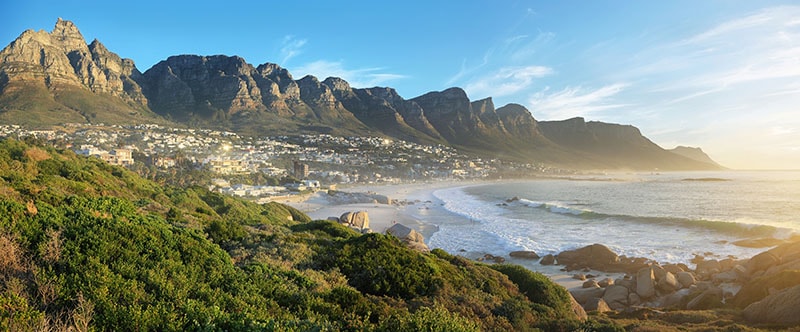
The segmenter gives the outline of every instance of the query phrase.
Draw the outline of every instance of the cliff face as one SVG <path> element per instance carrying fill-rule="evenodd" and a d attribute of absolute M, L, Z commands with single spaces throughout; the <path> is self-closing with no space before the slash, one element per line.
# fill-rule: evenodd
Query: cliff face
<path fill-rule="evenodd" d="M 585 121 L 581 118 L 552 122 L 537 122 L 523 105 L 511 104 L 496 109 L 492 98 L 471 101 L 464 90 L 455 88 L 429 93 L 406 101 L 389 87 L 353 88 L 341 78 L 328 78 L 322 81 L 311 75 L 295 80 L 287 70 L 276 64 L 266 63 L 255 67 L 238 56 L 217 56 L 180 55 L 167 58 L 141 74 L 131 60 L 121 58 L 96 40 L 88 45 L 74 23 L 59 19 L 51 32 L 26 31 L 0 52 L 0 123 L 44 125 L 72 122 L 134 123 L 175 121 L 195 126 L 223 128 L 249 134 L 264 135 L 308 133 L 328 133 L 338 135 L 382 135 L 425 144 L 448 144 L 479 155 L 525 161 L 551 163 L 573 168 L 704 169 L 718 165 L 664 150 L 643 136 L 636 127 Z"/>
<path fill-rule="evenodd" d="M 51 32 L 27 30 L 0 53 L 0 68 L 9 84 L 15 82 L 41 83 L 54 90 L 66 86 L 82 86 L 93 92 L 104 92 L 132 101 L 146 102 L 138 85 L 133 78 L 141 75 L 131 59 L 123 59 L 109 51 L 97 40 L 88 45 L 79 31 L 72 22 L 59 19 Z"/>
<path fill-rule="evenodd" d="M 152 102 L 151 106 L 158 114 L 169 114 L 178 119 L 184 119 L 193 116 L 222 118 L 244 110 L 255 110 L 264 109 L 261 92 L 253 76 L 256 69 L 239 57 L 182 55 L 172 57 L 160 62 L 144 73 L 145 93 Z"/>
<path fill-rule="evenodd" d="M 153 114 L 147 110 L 147 99 L 137 81 L 141 74 L 130 59 L 123 59 L 108 50 L 97 39 L 88 46 L 80 32 L 72 22 L 59 19 L 51 32 L 27 30 L 0 52 L 0 85 L 3 113 L 0 118 L 18 117 L 23 121 L 31 117 L 38 118 L 47 125 L 53 122 L 89 122 L 122 119 L 133 121 L 153 120 Z M 44 114 L 25 114 L 40 111 Z M 36 103 L 32 102 L 31 95 L 35 96 Z"/>

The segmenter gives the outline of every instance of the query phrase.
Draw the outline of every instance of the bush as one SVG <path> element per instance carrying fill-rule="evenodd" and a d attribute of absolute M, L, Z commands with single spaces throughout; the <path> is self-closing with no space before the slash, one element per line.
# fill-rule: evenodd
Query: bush
<path fill-rule="evenodd" d="M 387 321 L 383 323 L 379 329 L 381 331 L 415 332 L 418 331 L 446 331 L 450 332 L 473 331 L 480 331 L 479 325 L 467 319 L 440 307 L 424 307 L 409 315 L 405 314 L 397 314 L 390 317 Z"/>
<path fill-rule="evenodd" d="M 492 268 L 504 274 L 519 287 L 519 291 L 527 297 L 532 302 L 553 309 L 551 318 L 574 318 L 575 316 L 571 309 L 571 301 L 570 296 L 566 289 L 556 284 L 542 274 L 528 270 L 518 265 L 502 264 L 492 265 Z M 550 313 L 540 312 L 546 314 Z"/>
<path fill-rule="evenodd" d="M 394 237 L 374 233 L 353 238 L 346 243 L 338 254 L 337 267 L 347 276 L 350 285 L 365 293 L 382 296 L 389 296 L 410 299 L 415 297 L 431 295 L 442 286 L 443 282 L 429 258 L 409 249 Z"/>

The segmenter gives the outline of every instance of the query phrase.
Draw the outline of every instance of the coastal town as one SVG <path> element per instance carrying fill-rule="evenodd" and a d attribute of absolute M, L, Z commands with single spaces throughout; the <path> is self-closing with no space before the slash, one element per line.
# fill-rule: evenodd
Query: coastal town
<path fill-rule="evenodd" d="M 428 181 L 498 178 L 510 173 L 541 174 L 562 174 L 566 171 L 535 164 L 523 164 L 493 159 L 484 159 L 460 153 L 453 148 L 441 145 L 423 145 L 405 141 L 380 137 L 340 137 L 328 135 L 309 135 L 262 137 L 247 137 L 231 132 L 206 129 L 172 128 L 154 124 L 124 125 L 78 124 L 65 124 L 44 130 L 15 125 L 0 125 L 0 137 L 34 138 L 81 155 L 98 157 L 112 164 L 147 173 L 176 173 L 179 169 L 204 171 L 212 175 L 208 183 L 201 183 L 218 192 L 263 202 L 323 189 L 334 189 L 338 186 L 360 184 L 405 183 Z M 255 181 L 239 181 L 244 177 L 256 177 Z"/>

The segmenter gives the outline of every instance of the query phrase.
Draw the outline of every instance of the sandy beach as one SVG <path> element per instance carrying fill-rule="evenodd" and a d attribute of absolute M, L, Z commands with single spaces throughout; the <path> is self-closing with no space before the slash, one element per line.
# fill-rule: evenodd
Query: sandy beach
<path fill-rule="evenodd" d="M 302 197 L 278 201 L 296 208 L 307 214 L 313 219 L 326 219 L 330 217 L 338 217 L 347 212 L 366 211 L 370 219 L 370 228 L 375 232 L 383 233 L 395 223 L 400 223 L 419 231 L 427 240 L 436 230 L 436 225 L 429 221 L 416 218 L 407 212 L 413 209 L 423 209 L 430 208 L 435 198 L 432 193 L 438 189 L 478 184 L 481 182 L 468 181 L 464 182 L 450 181 L 426 182 L 400 184 L 387 184 L 361 185 L 344 188 L 340 191 L 355 193 L 372 193 L 386 196 L 396 202 L 409 202 L 409 205 L 399 204 L 360 203 L 338 204 L 332 203 L 327 197 L 327 191 L 322 191 Z"/>
<path fill-rule="evenodd" d="M 362 203 L 340 204 L 332 203 L 327 197 L 327 192 L 323 191 L 281 202 L 299 209 L 314 219 L 326 219 L 330 217 L 338 217 L 347 212 L 366 211 L 370 219 L 370 229 L 375 232 L 383 233 L 395 223 L 403 224 L 420 232 L 426 238 L 426 244 L 438 228 L 435 220 L 436 214 L 427 212 L 439 208 L 440 201 L 434 196 L 434 192 L 439 189 L 478 185 L 491 182 L 471 181 L 444 181 L 440 182 L 375 185 L 362 185 L 345 188 L 340 191 L 355 193 L 372 193 L 387 196 L 396 202 L 401 201 L 410 203 L 407 205 L 395 204 Z M 562 266 L 543 266 L 538 264 L 538 260 L 517 259 L 505 256 L 507 262 L 520 265 L 548 276 L 555 282 L 568 289 L 581 288 L 584 281 L 573 278 L 574 273 L 568 273 L 561 270 Z M 590 271 L 584 273 L 597 276 L 599 278 L 618 278 L 625 274 Z M 477 261 L 486 252 L 454 252 L 450 254 L 461 255 Z M 431 218 L 423 217 L 430 214 Z"/>

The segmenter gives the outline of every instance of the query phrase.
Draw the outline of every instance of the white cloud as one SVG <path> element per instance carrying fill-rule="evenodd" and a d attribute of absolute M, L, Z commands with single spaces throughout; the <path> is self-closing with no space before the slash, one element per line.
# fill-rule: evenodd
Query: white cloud
<path fill-rule="evenodd" d="M 546 47 L 557 36 L 551 32 L 544 32 L 540 31 L 534 38 L 526 34 L 520 34 L 511 36 L 500 40 L 486 50 L 478 63 L 470 65 L 468 59 L 463 59 L 461 66 L 458 72 L 450 77 L 444 84 L 450 86 L 457 84 L 461 84 L 464 86 L 479 85 L 488 78 L 499 74 L 493 73 L 486 74 L 488 68 L 495 68 L 502 67 L 498 71 L 511 70 L 526 70 L 530 68 L 542 66 L 529 65 L 531 60 L 537 52 Z"/>
<path fill-rule="evenodd" d="M 306 45 L 307 41 L 306 39 L 298 39 L 291 35 L 286 35 L 282 42 L 282 46 L 280 50 L 282 61 L 280 65 L 284 66 L 294 57 L 302 53 L 302 48 Z"/>
<path fill-rule="evenodd" d="M 378 86 L 390 81 L 400 79 L 407 78 L 407 75 L 381 72 L 385 69 L 379 67 L 371 68 L 363 68 L 351 69 L 345 68 L 344 63 L 339 61 L 318 60 L 292 69 L 292 73 L 297 73 L 298 78 L 307 75 L 312 75 L 317 77 L 321 80 L 330 77 L 339 77 L 349 82 L 352 87 L 363 88 Z"/>
<path fill-rule="evenodd" d="M 502 68 L 484 77 L 478 78 L 467 84 L 464 88 L 470 96 L 481 98 L 487 96 L 498 97 L 510 95 L 529 88 L 534 82 L 536 78 L 541 78 L 550 75 L 554 73 L 553 69 L 545 66 L 529 66 L 525 67 L 508 67 Z"/>
<path fill-rule="evenodd" d="M 529 104 L 531 111 L 546 120 L 560 120 L 572 117 L 594 115 L 598 112 L 606 110 L 629 106 L 628 104 L 614 102 L 614 97 L 629 86 L 623 83 L 614 83 L 616 84 L 607 85 L 594 90 L 581 87 L 567 87 L 559 91 L 554 92 L 550 92 L 549 87 L 542 90 L 530 97 Z"/>

